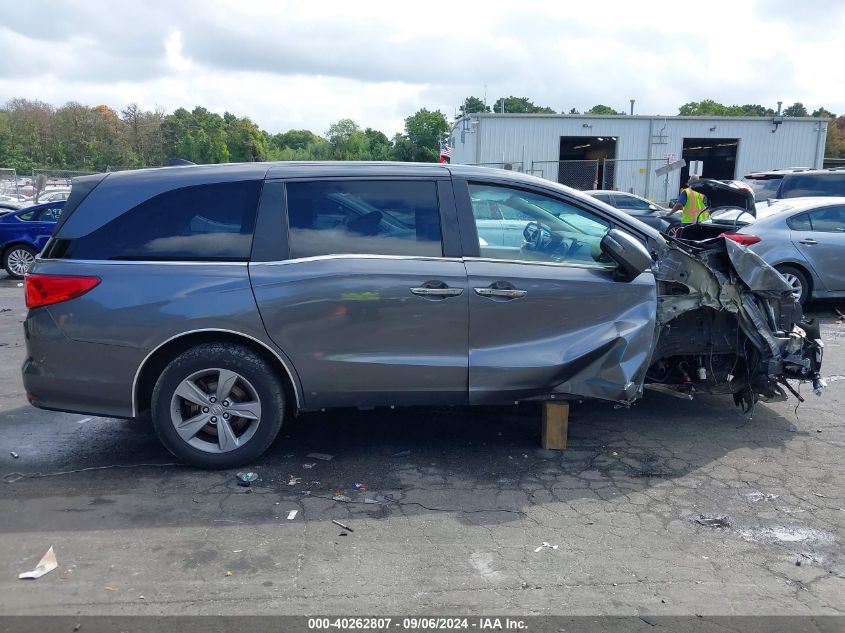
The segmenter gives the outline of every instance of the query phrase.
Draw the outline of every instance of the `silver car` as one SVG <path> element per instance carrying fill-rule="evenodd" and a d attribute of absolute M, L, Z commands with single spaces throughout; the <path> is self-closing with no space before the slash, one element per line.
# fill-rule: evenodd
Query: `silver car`
<path fill-rule="evenodd" d="M 759 255 L 786 278 L 799 302 L 803 303 L 809 298 L 820 299 L 845 297 L 845 197 L 806 197 L 757 204 L 755 218 L 752 214 L 733 209 L 715 213 L 709 222 Z"/>

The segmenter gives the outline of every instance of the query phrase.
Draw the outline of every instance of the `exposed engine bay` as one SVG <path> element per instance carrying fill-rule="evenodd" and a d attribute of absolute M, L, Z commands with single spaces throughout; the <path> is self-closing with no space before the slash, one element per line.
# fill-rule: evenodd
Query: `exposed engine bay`
<path fill-rule="evenodd" d="M 696 392 L 732 394 L 736 403 L 748 412 L 759 399 L 765 402 L 787 400 L 787 391 L 803 402 L 803 397 L 786 379 L 792 379 L 811 383 L 817 396 L 826 386 L 820 375 L 823 350 L 818 323 L 805 318 L 789 287 L 779 274 L 757 255 L 725 237 L 693 243 L 669 238 L 660 247 L 653 269 L 657 285 L 658 300 L 656 340 L 643 388 L 691 400 Z"/>

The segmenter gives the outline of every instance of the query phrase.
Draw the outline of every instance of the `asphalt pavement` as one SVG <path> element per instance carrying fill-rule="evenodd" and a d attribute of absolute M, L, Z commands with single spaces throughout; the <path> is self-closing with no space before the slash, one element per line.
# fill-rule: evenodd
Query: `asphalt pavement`
<path fill-rule="evenodd" d="M 251 468 L 259 477 L 249 488 L 238 486 L 236 471 L 204 472 L 181 466 L 159 445 L 148 423 L 40 411 L 27 405 L 20 380 L 25 308 L 18 282 L 0 280 L 0 469 L 6 483 L 0 484 L 0 593 L 5 614 L 309 614 L 450 613 L 667 615 L 842 614 L 845 610 L 845 429 L 845 326 L 836 320 L 832 303 L 812 306 L 823 322 L 829 390 L 819 399 L 804 385 L 807 401 L 757 405 L 752 417 L 741 412 L 728 397 L 698 397 L 691 403 L 651 393 L 628 410 L 597 402 L 572 406 L 568 450 L 559 452 L 540 450 L 539 408 L 529 405 L 505 408 L 424 408 L 306 414 L 287 422 L 270 452 Z M 52 545 L 60 567 L 37 580 L 17 580 L 18 573 L 32 569 Z M 329 461 L 307 456 L 316 452 L 333 456 Z"/>

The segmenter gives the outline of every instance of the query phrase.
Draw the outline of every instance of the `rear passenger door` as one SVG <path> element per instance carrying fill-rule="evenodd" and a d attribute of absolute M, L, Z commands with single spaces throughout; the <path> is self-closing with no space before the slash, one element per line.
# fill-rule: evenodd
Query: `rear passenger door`
<path fill-rule="evenodd" d="M 791 235 L 793 243 L 809 262 L 828 291 L 838 292 L 845 291 L 845 205 L 832 205 L 815 209 L 792 220 L 790 224 L 792 228 Z"/>
<path fill-rule="evenodd" d="M 284 184 L 268 182 L 265 188 L 284 187 L 276 209 L 261 208 L 250 272 L 256 299 L 269 336 L 290 357 L 301 380 L 307 407 L 437 404 L 459 404 L 467 401 L 467 344 L 468 298 L 466 272 L 460 256 L 451 184 L 447 179 L 399 179 L 391 180 L 338 178 L 321 180 L 288 180 Z M 272 256 L 273 245 L 278 244 L 278 253 Z"/>
<path fill-rule="evenodd" d="M 464 245 L 465 261 L 469 285 L 469 373 L 470 403 L 497 403 L 561 393 L 620 401 L 631 400 L 640 389 L 654 343 L 656 311 L 656 283 L 650 271 L 629 282 L 614 281 L 615 265 L 600 252 L 600 241 L 611 227 L 611 221 L 584 204 L 515 183 L 455 180 L 455 190 Z M 492 199 L 518 212 L 524 237 L 519 248 L 498 247 L 470 241 L 475 237 L 476 200 Z M 536 240 L 538 226 L 546 233 Z"/>

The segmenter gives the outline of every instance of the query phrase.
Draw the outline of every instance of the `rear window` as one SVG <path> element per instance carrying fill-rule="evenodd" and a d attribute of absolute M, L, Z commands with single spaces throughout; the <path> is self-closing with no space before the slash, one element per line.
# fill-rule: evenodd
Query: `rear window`
<path fill-rule="evenodd" d="M 353 254 L 368 254 L 410 256 L 442 256 L 441 232 L 436 184 L 432 181 L 317 181 L 288 183 L 287 191 L 290 255 L 291 259 L 326 255 Z"/>
<path fill-rule="evenodd" d="M 780 197 L 787 198 L 810 196 L 845 196 L 845 172 L 840 173 L 803 173 L 791 174 L 785 177 Z"/>
<path fill-rule="evenodd" d="M 748 178 L 744 181 L 749 185 L 753 192 L 756 200 L 759 201 L 776 198 L 778 194 L 778 189 L 782 181 L 782 177 L 776 177 L 774 178 L 758 179 Z"/>
<path fill-rule="evenodd" d="M 166 192 L 149 199 L 88 234 L 79 238 L 54 240 L 45 251 L 43 257 L 92 260 L 156 260 L 245 261 L 249 258 L 261 181 L 243 181 L 185 187 Z"/>

